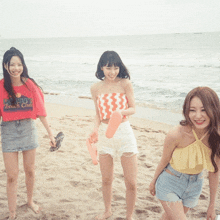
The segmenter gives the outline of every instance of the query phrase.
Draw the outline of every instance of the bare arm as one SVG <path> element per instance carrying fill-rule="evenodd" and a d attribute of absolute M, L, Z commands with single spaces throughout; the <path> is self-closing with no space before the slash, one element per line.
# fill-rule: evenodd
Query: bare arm
<path fill-rule="evenodd" d="M 164 144 L 163 153 L 160 161 L 156 169 L 153 179 L 150 184 L 149 189 L 151 194 L 154 195 L 155 195 L 155 184 L 157 179 L 161 173 L 170 161 L 172 156 L 172 154 L 174 150 L 178 144 L 179 138 L 179 133 L 177 128 L 174 128 L 168 133 L 165 139 Z"/>
<path fill-rule="evenodd" d="M 135 113 L 135 103 L 134 92 L 132 84 L 130 80 L 126 79 L 125 81 L 124 79 L 124 87 L 125 91 L 128 101 L 128 109 L 124 110 L 121 111 L 121 114 L 127 116 L 131 115 Z"/>
<path fill-rule="evenodd" d="M 53 145 L 51 145 L 55 147 L 56 145 L 54 137 L 51 129 L 48 123 L 47 118 L 43 116 L 39 116 L 39 118 L 43 125 L 47 131 L 50 139 Z"/>
<path fill-rule="evenodd" d="M 92 85 L 90 90 L 91 92 L 92 98 L 94 102 L 96 113 L 94 123 L 94 127 L 93 132 L 90 136 L 91 139 L 94 139 L 90 141 L 94 142 L 92 141 L 97 142 L 98 140 L 98 130 L 101 123 L 100 117 L 99 114 L 99 110 L 97 104 L 97 88 L 95 83 L 93 86 Z"/>
<path fill-rule="evenodd" d="M 210 195 L 210 199 L 209 206 L 207 212 L 207 220 L 210 219 L 215 219 L 215 204 L 216 196 L 218 188 L 219 183 L 220 167 L 220 158 L 216 156 L 216 163 L 218 167 L 218 172 L 214 173 L 213 172 L 209 172 L 209 179 Z"/>

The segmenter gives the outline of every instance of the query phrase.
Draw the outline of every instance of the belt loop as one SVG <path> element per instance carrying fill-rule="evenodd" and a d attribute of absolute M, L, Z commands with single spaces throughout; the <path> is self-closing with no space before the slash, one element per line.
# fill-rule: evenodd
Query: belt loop
<path fill-rule="evenodd" d="M 196 182 L 199 178 L 202 179 L 204 178 L 203 173 L 203 171 L 197 175 Z"/>

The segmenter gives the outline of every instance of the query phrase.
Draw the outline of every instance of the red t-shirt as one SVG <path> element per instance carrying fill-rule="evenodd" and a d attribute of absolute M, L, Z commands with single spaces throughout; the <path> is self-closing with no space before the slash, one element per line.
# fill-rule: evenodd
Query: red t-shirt
<path fill-rule="evenodd" d="M 34 84 L 32 80 L 28 79 L 26 82 L 26 85 L 18 86 L 13 86 L 14 91 L 15 91 L 17 103 L 16 106 L 12 106 L 10 100 L 6 91 L 4 87 L 4 79 L 0 80 L 0 116 L 2 116 L 3 121 L 10 121 L 17 120 L 26 119 L 30 118 L 35 119 L 39 116 L 47 116 L 46 111 L 44 105 L 44 96 L 41 90 Z"/>

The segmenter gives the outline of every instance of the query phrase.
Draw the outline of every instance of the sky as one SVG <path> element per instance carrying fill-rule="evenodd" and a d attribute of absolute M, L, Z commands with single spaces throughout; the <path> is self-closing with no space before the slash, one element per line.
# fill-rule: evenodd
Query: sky
<path fill-rule="evenodd" d="M 141 35 L 152 34 L 175 33 L 204 32 L 211 32 L 220 31 L 220 0 L 113 0 L 109 1 L 101 0 L 26 0 L 0 0 L 0 36 L 3 38 L 35 38 L 60 37 L 103 36 L 128 35 Z"/>

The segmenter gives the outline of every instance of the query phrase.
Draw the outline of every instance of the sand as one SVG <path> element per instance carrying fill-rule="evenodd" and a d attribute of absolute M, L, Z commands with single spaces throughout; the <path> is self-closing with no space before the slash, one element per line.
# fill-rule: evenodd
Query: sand
<path fill-rule="evenodd" d="M 104 208 L 101 189 L 101 176 L 99 166 L 93 165 L 85 143 L 86 139 L 92 130 L 95 111 L 86 109 L 52 104 L 47 103 L 48 120 L 52 128 L 55 136 L 59 131 L 64 131 L 65 137 L 64 142 L 59 150 L 55 152 L 49 152 L 49 140 L 46 131 L 40 121 L 36 119 L 40 147 L 37 149 L 36 162 L 36 180 L 34 194 L 34 201 L 41 206 L 42 210 L 40 214 L 35 214 L 25 205 L 26 201 L 26 191 L 24 174 L 22 160 L 22 153 L 19 154 L 19 164 L 20 170 L 18 184 L 17 215 L 17 220 L 35 219 L 42 220 L 74 219 L 91 220 L 97 215 L 103 212 Z M 162 207 L 156 197 L 151 196 L 148 190 L 148 187 L 161 156 L 163 147 L 163 142 L 166 134 L 172 126 L 139 118 L 130 117 L 130 122 L 137 140 L 139 153 L 138 158 L 138 191 L 135 211 L 133 216 L 135 220 L 159 219 L 162 213 Z M 108 220 L 120 220 L 125 219 L 125 187 L 123 178 L 123 174 L 120 162 L 120 158 L 115 158 L 112 206 L 113 216 Z M 205 173 L 205 180 L 199 202 L 196 208 L 191 210 L 188 214 L 188 219 L 205 219 L 206 212 L 209 198 L 209 189 L 207 175 Z M 3 159 L 4 158 L 0 157 L 0 220 L 7 219 L 8 213 L 6 190 L 6 176 Z M 218 192 L 216 206 L 220 212 L 220 196 Z"/>

